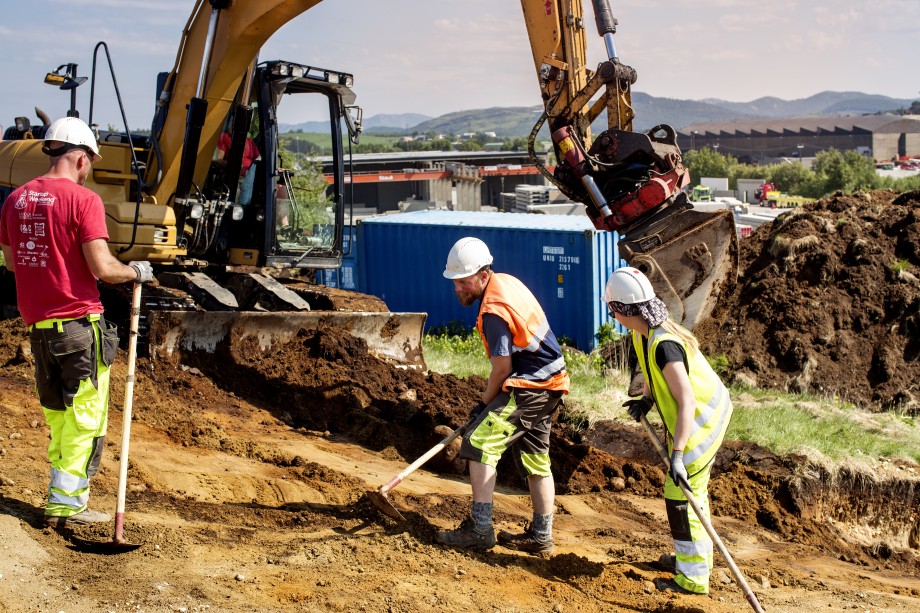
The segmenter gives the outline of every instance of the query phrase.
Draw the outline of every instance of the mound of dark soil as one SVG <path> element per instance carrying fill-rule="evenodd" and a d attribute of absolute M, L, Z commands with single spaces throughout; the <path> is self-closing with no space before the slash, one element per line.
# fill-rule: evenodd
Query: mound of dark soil
<path fill-rule="evenodd" d="M 149 371 L 161 388 L 186 399 L 185 412 L 198 403 L 219 407 L 229 393 L 264 409 L 291 426 L 345 437 L 377 452 L 393 451 L 410 463 L 444 438 L 444 425 L 454 429 L 466 421 L 470 408 L 478 402 L 486 381 L 480 377 L 461 378 L 432 372 L 426 374 L 396 367 L 369 354 L 365 341 L 327 323 L 317 328 L 300 330 L 292 339 L 267 354 L 259 346 L 259 340 L 252 336 L 220 344 L 215 353 L 195 352 L 182 355 L 181 362 L 157 361 Z M 563 423 L 553 428 L 551 455 L 559 492 L 579 492 L 624 489 L 619 480 L 628 481 L 626 487 L 638 493 L 649 493 L 660 471 L 631 466 L 609 454 L 584 443 L 577 432 Z M 161 424 L 177 441 L 200 445 L 219 438 L 202 434 L 200 426 L 177 415 Z M 507 453 L 499 465 L 499 481 L 517 487 L 524 485 Z M 445 458 L 442 453 L 426 467 L 452 473 L 463 472 L 466 464 Z"/>
<path fill-rule="evenodd" d="M 741 242 L 741 275 L 738 286 L 695 331 L 707 356 L 727 356 L 729 378 L 753 386 L 832 395 L 853 403 L 920 413 L 920 202 L 920 191 L 898 195 L 887 190 L 849 195 L 836 194 L 780 216 Z"/>

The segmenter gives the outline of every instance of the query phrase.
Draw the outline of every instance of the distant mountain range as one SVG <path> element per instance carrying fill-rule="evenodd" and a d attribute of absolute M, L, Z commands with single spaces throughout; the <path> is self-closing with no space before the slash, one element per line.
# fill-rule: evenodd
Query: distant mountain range
<path fill-rule="evenodd" d="M 773 97 L 764 97 L 748 102 L 731 102 L 719 99 L 687 100 L 654 97 L 641 92 L 632 92 L 632 102 L 636 110 L 635 131 L 645 131 L 660 123 L 668 124 L 679 130 L 696 123 L 779 118 L 786 117 L 852 115 L 884 113 L 910 107 L 912 100 L 854 92 L 834 92 L 826 91 L 804 99 L 784 100 Z M 527 107 L 497 107 L 454 112 L 434 118 L 419 114 L 379 114 L 364 119 L 364 132 L 399 134 L 424 133 L 430 131 L 447 134 L 460 134 L 468 132 L 495 132 L 498 137 L 527 137 L 542 111 L 542 106 Z M 302 124 L 281 126 L 282 131 L 327 132 L 327 126 L 321 122 L 307 122 Z M 597 121 L 598 127 L 606 126 L 606 118 L 602 115 Z"/>
<path fill-rule="evenodd" d="M 433 119 L 429 116 L 416 113 L 407 113 L 405 114 L 380 114 L 363 118 L 363 128 L 365 132 L 406 134 L 413 132 L 418 124 Z M 330 131 L 327 122 L 317 121 L 309 121 L 297 124 L 280 124 L 280 132 L 299 131 L 307 133 L 326 133 Z"/>

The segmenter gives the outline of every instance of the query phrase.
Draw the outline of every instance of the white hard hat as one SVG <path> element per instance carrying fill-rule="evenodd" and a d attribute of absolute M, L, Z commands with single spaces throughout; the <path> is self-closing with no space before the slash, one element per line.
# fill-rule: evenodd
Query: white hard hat
<path fill-rule="evenodd" d="M 81 119 L 74 117 L 65 117 L 54 121 L 48 128 L 45 133 L 43 152 L 49 155 L 59 150 L 52 150 L 48 144 L 52 141 L 56 141 L 66 143 L 75 147 L 80 147 L 86 149 L 88 153 L 92 153 L 93 162 L 99 162 L 102 158 L 100 154 L 95 135 L 90 127 Z"/>
<path fill-rule="evenodd" d="M 448 279 L 457 279 L 471 276 L 485 266 L 492 264 L 493 258 L 486 244 L 478 238 L 470 237 L 464 237 L 455 243 L 448 254 L 446 266 L 443 276 Z"/>
<path fill-rule="evenodd" d="M 607 282 L 603 298 L 605 303 L 616 301 L 625 304 L 636 304 L 646 302 L 656 297 L 653 287 L 647 277 L 638 269 L 631 267 L 625 267 L 614 270 L 611 274 Z"/>

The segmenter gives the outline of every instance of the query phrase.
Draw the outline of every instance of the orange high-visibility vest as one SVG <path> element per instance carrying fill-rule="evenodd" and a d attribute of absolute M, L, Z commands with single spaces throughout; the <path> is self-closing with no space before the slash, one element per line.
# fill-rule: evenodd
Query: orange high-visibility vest
<path fill-rule="evenodd" d="M 482 317 L 486 313 L 497 315 L 509 325 L 512 338 L 512 374 L 503 384 L 502 389 L 507 392 L 511 387 L 554 390 L 569 392 L 569 381 L 561 349 L 537 300 L 526 286 L 513 276 L 501 273 L 493 273 L 483 296 L 476 324 L 485 345 L 486 353 L 490 357 L 489 348 L 483 332 Z"/>

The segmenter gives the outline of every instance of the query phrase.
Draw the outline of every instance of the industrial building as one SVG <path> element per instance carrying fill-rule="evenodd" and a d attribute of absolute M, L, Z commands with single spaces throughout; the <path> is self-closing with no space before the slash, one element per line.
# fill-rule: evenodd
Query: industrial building
<path fill-rule="evenodd" d="M 435 208 L 449 208 L 453 210 L 478 211 L 484 209 L 505 210 L 503 194 L 514 193 L 518 185 L 546 186 L 548 182 L 537 167 L 533 165 L 527 152 L 489 151 L 458 152 L 427 151 L 366 154 L 355 154 L 351 159 L 353 172 L 345 176 L 346 184 L 350 182 L 356 214 Z M 537 155 L 541 164 L 556 164 L 551 154 L 541 153 Z M 326 173 L 331 172 L 332 158 L 321 158 Z"/>
<path fill-rule="evenodd" d="M 780 158 L 809 158 L 824 150 L 856 151 L 879 162 L 895 160 L 905 156 L 920 156 L 920 115 L 900 115 L 885 114 L 877 115 L 829 117 L 806 117 L 743 121 L 698 123 L 678 131 L 678 144 L 683 151 L 706 148 L 734 157 L 744 163 L 765 163 Z"/>

